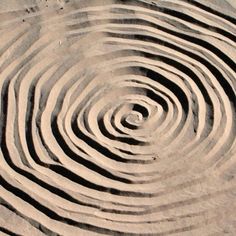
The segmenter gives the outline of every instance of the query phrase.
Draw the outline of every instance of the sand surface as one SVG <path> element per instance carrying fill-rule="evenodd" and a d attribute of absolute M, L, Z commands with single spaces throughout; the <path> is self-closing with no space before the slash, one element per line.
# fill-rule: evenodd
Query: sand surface
<path fill-rule="evenodd" d="M 84 236 L 97 235 L 140 235 L 161 236 L 168 235 L 191 236 L 236 236 L 236 43 L 236 0 L 58 0 L 0 0 L 0 223 L 0 235 L 42 236 L 47 235 Z"/>

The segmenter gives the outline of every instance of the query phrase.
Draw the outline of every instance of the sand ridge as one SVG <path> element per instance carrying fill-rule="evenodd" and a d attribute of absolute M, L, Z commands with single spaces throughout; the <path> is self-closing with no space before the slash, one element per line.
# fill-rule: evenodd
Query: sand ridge
<path fill-rule="evenodd" d="M 236 110 L 236 8 L 230 0 L 215 1 L 197 0 L 133 0 L 128 1 L 116 0 L 47 0 L 2 1 L 0 8 L 0 118 L 0 232 L 4 235 L 154 235 L 236 235 L 235 212 Z"/>

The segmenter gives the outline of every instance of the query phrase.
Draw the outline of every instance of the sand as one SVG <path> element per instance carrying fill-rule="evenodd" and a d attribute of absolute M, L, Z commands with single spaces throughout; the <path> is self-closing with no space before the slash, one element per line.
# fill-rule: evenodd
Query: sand
<path fill-rule="evenodd" d="M 236 6 L 234 0 L 75 0 L 0 0 L 0 7 L 0 181 L 0 235 L 56 235 L 75 236 L 86 235 L 178 235 L 183 236 L 236 235 L 236 64 Z"/>

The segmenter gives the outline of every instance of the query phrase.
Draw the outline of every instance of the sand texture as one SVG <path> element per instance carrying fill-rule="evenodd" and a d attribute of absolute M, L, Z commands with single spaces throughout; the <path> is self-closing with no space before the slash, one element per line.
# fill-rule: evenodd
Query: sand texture
<path fill-rule="evenodd" d="M 49 236 L 131 235 L 164 236 L 236 236 L 236 0 L 4 0 L 0 0 L 0 215 L 0 235 Z"/>

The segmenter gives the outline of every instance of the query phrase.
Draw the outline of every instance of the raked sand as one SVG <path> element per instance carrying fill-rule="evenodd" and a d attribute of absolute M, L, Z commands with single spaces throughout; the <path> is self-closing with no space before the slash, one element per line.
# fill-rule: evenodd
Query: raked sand
<path fill-rule="evenodd" d="M 0 235 L 38 236 L 43 235 L 87 236 L 94 235 L 140 235 L 161 236 L 168 235 L 191 236 L 236 236 L 236 62 L 236 4 L 233 0 L 55 0 L 0 0 L 0 7 L 0 225 Z"/>

